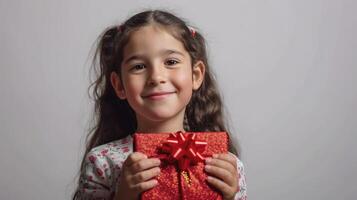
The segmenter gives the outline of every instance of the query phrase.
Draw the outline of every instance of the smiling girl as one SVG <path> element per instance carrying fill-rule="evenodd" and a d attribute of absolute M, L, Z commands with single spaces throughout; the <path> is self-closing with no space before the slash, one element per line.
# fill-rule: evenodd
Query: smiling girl
<path fill-rule="evenodd" d="M 156 158 L 149 158 L 140 152 L 133 152 L 133 141 L 132 136 L 135 132 L 148 133 L 153 133 L 208 131 L 227 131 L 225 126 L 222 111 L 222 103 L 207 61 L 205 42 L 201 34 L 173 14 L 163 11 L 156 10 L 137 13 L 122 24 L 109 27 L 101 36 L 95 58 L 99 58 L 99 68 L 100 74 L 94 84 L 95 109 L 97 116 L 97 122 L 91 133 L 81 167 L 81 173 L 78 186 L 73 199 L 138 199 L 141 193 L 156 186 L 158 182 L 154 179 L 160 174 L 160 160 Z M 215 155 L 211 158 L 207 158 L 205 169 L 208 175 L 207 182 L 214 188 L 221 192 L 224 199 L 246 199 L 246 189 L 244 169 L 242 163 L 237 156 L 234 146 L 230 143 L 230 149 L 232 153 Z"/>

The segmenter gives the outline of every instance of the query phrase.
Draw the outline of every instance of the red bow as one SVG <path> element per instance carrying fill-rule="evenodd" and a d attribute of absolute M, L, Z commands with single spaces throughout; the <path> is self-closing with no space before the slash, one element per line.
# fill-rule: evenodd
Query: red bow
<path fill-rule="evenodd" d="M 183 132 L 179 132 L 175 133 L 171 133 L 170 135 L 163 144 L 162 148 L 162 151 L 169 154 L 170 158 L 178 161 L 178 165 L 181 170 L 186 170 L 189 166 L 192 162 L 192 164 L 196 164 L 197 162 L 204 161 L 204 156 L 203 158 L 202 154 L 204 151 L 207 144 L 205 141 L 196 139 L 196 134 L 192 133 L 186 134 L 181 133 Z"/>

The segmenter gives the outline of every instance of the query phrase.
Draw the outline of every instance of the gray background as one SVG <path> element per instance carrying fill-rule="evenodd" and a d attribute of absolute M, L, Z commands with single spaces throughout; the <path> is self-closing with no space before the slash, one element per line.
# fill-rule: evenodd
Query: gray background
<path fill-rule="evenodd" d="M 218 79 L 225 102 L 231 117 L 230 121 L 242 148 L 242 159 L 246 168 L 249 199 L 350 199 L 356 199 L 357 161 L 356 154 L 357 54 L 357 5 L 356 1 L 327 0 L 225 1 L 102 1 L 47 1 L 33 0 L 29 1 L 1 0 L 0 5 L 0 59 L 0 133 L 0 199 L 69 199 L 72 194 L 84 146 L 84 140 L 90 117 L 92 105 L 87 96 L 86 91 L 89 81 L 89 53 L 95 39 L 106 26 L 119 22 L 144 8 L 167 8 L 188 20 L 203 32 L 208 42 L 210 60 Z"/>

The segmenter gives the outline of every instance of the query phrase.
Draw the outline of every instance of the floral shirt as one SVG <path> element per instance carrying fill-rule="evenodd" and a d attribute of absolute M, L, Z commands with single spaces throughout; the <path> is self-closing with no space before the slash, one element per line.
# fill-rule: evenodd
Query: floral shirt
<path fill-rule="evenodd" d="M 87 200 L 98 199 L 110 200 L 113 199 L 119 180 L 122 166 L 127 157 L 133 152 L 133 139 L 130 135 L 125 138 L 118 140 L 93 148 L 86 156 L 84 165 L 84 169 L 80 175 L 78 193 L 78 199 L 83 199 Z M 237 157 L 237 166 L 239 174 L 239 190 L 235 196 L 235 200 L 246 200 L 247 198 L 245 176 L 243 164 Z"/>

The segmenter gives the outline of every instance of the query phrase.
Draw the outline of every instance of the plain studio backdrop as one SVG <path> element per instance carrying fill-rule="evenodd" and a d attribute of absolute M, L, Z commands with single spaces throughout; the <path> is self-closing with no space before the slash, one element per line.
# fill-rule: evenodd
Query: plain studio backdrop
<path fill-rule="evenodd" d="M 96 38 L 107 26 L 119 23 L 130 16 L 147 8 L 162 8 L 170 10 L 197 26 L 207 39 L 211 65 L 217 77 L 234 132 L 242 149 L 241 158 L 245 164 L 249 199 L 254 200 L 342 199 L 351 200 L 357 199 L 356 189 L 357 171 L 356 147 L 357 113 L 357 24 L 357 1 L 325 0 L 295 0 L 257 1 L 253 0 L 225 1 L 165 1 L 161 0 L 141 1 L 57 1 L 33 0 L 29 1 L 1 0 L 0 5 L 0 64 L 0 133 L 0 199 L 70 199 L 82 156 L 86 132 L 90 121 L 93 104 L 89 99 L 86 91 L 89 84 L 90 51 Z"/>

